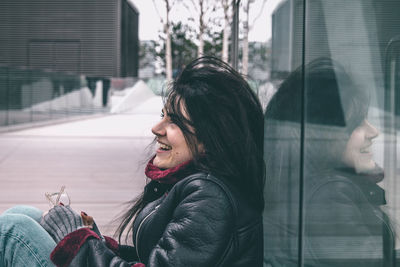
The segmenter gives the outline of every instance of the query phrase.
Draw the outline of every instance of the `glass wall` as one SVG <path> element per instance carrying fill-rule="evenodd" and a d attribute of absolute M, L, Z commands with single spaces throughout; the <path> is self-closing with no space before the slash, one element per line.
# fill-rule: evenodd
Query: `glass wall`
<path fill-rule="evenodd" d="M 96 102 L 95 96 L 100 94 L 96 90 L 96 86 L 88 87 L 87 79 L 84 75 L 46 71 L 4 66 L 0 66 L 0 127 L 5 126 L 11 126 L 20 124 L 66 118 L 78 115 L 84 115 L 108 111 L 99 101 Z"/>
<path fill-rule="evenodd" d="M 0 127 L 31 122 L 42 121 L 82 114 L 107 112 L 110 106 L 109 99 L 109 92 L 113 91 L 112 77 L 132 80 L 138 75 L 138 54 L 139 50 L 138 25 L 139 11 L 129 0 L 110 1 L 106 0 L 86 1 L 57 1 L 1 0 L 0 5 Z"/>
<path fill-rule="evenodd" d="M 265 113 L 265 154 L 267 178 L 265 190 L 264 233 L 264 266 L 394 266 L 400 261 L 398 256 L 400 225 L 400 204 L 397 160 L 399 152 L 400 68 L 400 2 L 391 0 L 287 0 L 281 2 L 272 13 L 271 66 L 271 82 L 276 85 L 276 92 L 269 101 Z"/>

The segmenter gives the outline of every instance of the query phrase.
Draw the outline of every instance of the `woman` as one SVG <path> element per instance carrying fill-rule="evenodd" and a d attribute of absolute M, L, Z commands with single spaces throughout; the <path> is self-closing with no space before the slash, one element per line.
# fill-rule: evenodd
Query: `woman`
<path fill-rule="evenodd" d="M 299 266 L 301 260 L 307 266 L 391 266 L 394 261 L 394 235 L 388 218 L 381 208 L 385 203 L 384 190 L 377 185 L 383 178 L 383 170 L 374 162 L 371 149 L 372 141 L 380 132 L 366 120 L 369 100 L 365 93 L 356 86 L 340 65 L 329 59 L 322 58 L 313 61 L 301 69 L 294 72 L 283 83 L 268 105 L 265 115 L 266 132 L 264 149 L 268 151 L 266 161 L 268 173 L 264 227 L 265 231 L 265 261 L 273 266 Z M 303 81 L 304 83 L 304 107 L 301 103 Z M 301 138 L 305 141 L 301 147 Z M 302 136 L 302 123 L 304 127 Z M 304 115 L 302 122 L 302 110 Z"/>
<path fill-rule="evenodd" d="M 161 121 L 151 129 L 158 145 L 155 154 L 146 167 L 146 176 L 151 180 L 146 186 L 142 195 L 132 203 L 131 207 L 126 213 L 119 228 L 119 238 L 124 234 L 132 234 L 134 247 L 120 245 L 108 238 L 102 240 L 100 236 L 90 229 L 83 227 L 79 216 L 70 207 L 58 206 L 52 209 L 40 220 L 41 224 L 50 234 L 57 244 L 51 255 L 51 259 L 58 266 L 238 266 L 261 266 L 263 249 L 262 222 L 264 170 L 263 157 L 263 117 L 261 105 L 246 81 L 228 65 L 215 58 L 203 57 L 187 65 L 171 86 L 161 117 Z"/>

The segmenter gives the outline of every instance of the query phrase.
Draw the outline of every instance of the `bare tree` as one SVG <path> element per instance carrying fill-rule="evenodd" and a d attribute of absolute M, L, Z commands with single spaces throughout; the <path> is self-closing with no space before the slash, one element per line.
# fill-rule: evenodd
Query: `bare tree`
<path fill-rule="evenodd" d="M 192 15 L 192 18 L 196 18 L 198 37 L 197 35 L 198 42 L 197 46 L 198 46 L 197 57 L 204 55 L 204 37 L 207 29 L 207 25 L 211 22 L 210 16 L 210 12 L 215 11 L 217 2 L 208 0 L 191 0 L 191 6 L 187 5 L 187 1 L 181 0 L 181 2 Z M 195 14 L 192 14 L 194 10 Z"/>
<path fill-rule="evenodd" d="M 231 7 L 231 0 L 221 0 L 224 15 L 223 36 L 222 51 L 222 55 L 221 59 L 226 62 L 228 62 L 229 58 L 229 46 L 230 26 L 231 22 L 233 13 Z"/>
<path fill-rule="evenodd" d="M 164 0 L 166 14 L 165 19 L 160 14 L 158 11 L 157 5 L 155 1 L 156 0 L 153 0 L 153 3 L 156 10 L 160 18 L 161 22 L 163 25 L 163 31 L 166 36 L 166 45 L 165 43 L 166 51 L 165 50 L 166 77 L 168 82 L 172 81 L 172 61 L 171 42 L 171 24 L 170 19 L 169 17 L 172 5 L 171 6 L 170 0 Z"/>
<path fill-rule="evenodd" d="M 199 38 L 198 53 L 198 57 L 204 55 L 204 34 L 205 30 L 204 17 L 205 13 L 204 6 L 204 0 L 200 0 L 198 1 L 199 7 Z"/>
<path fill-rule="evenodd" d="M 245 14 L 243 22 L 243 36 L 242 57 L 242 74 L 247 76 L 248 72 L 249 44 L 248 37 L 249 33 L 254 25 L 254 24 L 258 18 L 259 18 L 262 13 L 262 11 L 267 0 L 263 0 L 262 6 L 258 14 L 254 19 L 250 25 L 249 23 L 250 5 L 256 0 L 246 0 L 248 1 L 244 1 L 244 12 Z"/>

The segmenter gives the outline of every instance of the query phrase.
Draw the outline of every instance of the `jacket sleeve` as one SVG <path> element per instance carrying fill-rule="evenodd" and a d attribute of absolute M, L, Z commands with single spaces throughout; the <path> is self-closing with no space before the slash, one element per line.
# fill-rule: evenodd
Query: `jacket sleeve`
<path fill-rule="evenodd" d="M 235 224 L 235 216 L 234 209 L 227 193 L 228 192 L 215 182 L 204 179 L 195 179 L 190 181 L 184 186 L 179 187 L 182 190 L 175 190 L 173 198 L 179 202 L 172 214 L 172 219 L 167 225 L 162 236 L 150 253 L 147 266 L 155 267 L 164 266 L 216 266 L 220 264 L 223 257 L 229 249 L 229 244 L 232 244 L 233 232 Z"/>
<path fill-rule="evenodd" d="M 385 222 L 378 217 L 373 207 L 363 195 L 363 194 L 355 185 L 344 182 L 335 182 L 324 185 L 316 191 L 310 200 L 305 203 L 305 231 L 304 240 L 305 245 L 304 258 L 305 266 L 381 266 L 383 257 L 383 238 L 382 231 Z"/>
<path fill-rule="evenodd" d="M 100 237 L 94 232 L 86 228 L 82 228 L 71 233 L 59 242 L 56 247 L 52 252 L 50 256 L 51 259 L 56 266 L 63 267 L 71 266 L 72 267 L 92 266 L 103 267 L 107 266 L 112 267 L 116 266 L 123 267 L 144 267 L 143 263 L 133 262 L 127 262 L 118 256 L 120 248 L 115 240 L 105 236 L 105 242 L 101 241 Z"/>
<path fill-rule="evenodd" d="M 127 267 L 134 267 L 203 266 L 215 266 L 219 264 L 224 255 L 229 249 L 228 245 L 233 237 L 234 221 L 234 210 L 228 196 L 221 186 L 213 182 L 200 179 L 192 180 L 180 190 L 175 190 L 169 194 L 176 194 L 172 197 L 177 203 L 170 220 L 156 246 L 152 249 L 145 265 L 137 262 L 128 262 L 124 260 L 97 237 L 95 233 L 87 229 L 80 229 L 70 234 L 59 243 L 52 253 L 51 258 L 56 265 L 61 267 L 68 266 Z"/>

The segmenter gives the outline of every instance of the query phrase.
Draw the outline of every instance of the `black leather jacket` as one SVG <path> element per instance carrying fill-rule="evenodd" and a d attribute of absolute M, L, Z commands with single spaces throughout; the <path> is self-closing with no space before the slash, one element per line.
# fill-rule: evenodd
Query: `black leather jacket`
<path fill-rule="evenodd" d="M 263 251 L 262 214 L 247 203 L 240 193 L 229 187 L 219 179 L 205 173 L 198 173 L 187 177 L 175 184 L 170 190 L 154 201 L 150 202 L 138 215 L 133 226 L 133 241 L 135 247 L 120 246 L 119 250 L 116 254 L 106 246 L 104 242 L 96 238 L 88 238 L 80 248 L 69 266 L 132 266 L 137 262 L 143 263 L 147 266 L 256 266 L 262 266 Z M 58 248 L 60 255 L 64 252 Z"/>
<path fill-rule="evenodd" d="M 394 234 L 390 225 L 390 221 L 385 213 L 381 210 L 381 206 L 386 204 L 384 190 L 374 183 L 369 181 L 364 177 L 337 171 L 330 173 L 322 174 L 314 179 L 310 178 L 305 183 L 304 193 L 303 228 L 304 226 L 302 249 L 304 266 L 311 267 L 351 267 L 358 266 L 369 267 L 384 267 L 394 266 L 395 259 L 394 250 Z M 268 266 L 278 267 L 283 266 L 299 266 L 298 260 L 298 238 L 299 234 L 298 213 L 291 212 L 293 216 L 289 219 L 284 211 L 288 209 L 282 205 L 278 206 L 274 215 L 268 213 L 264 218 L 271 218 L 263 225 L 267 229 L 265 260 Z"/>
<path fill-rule="evenodd" d="M 388 217 L 380 207 L 386 204 L 385 193 L 383 189 L 363 176 L 353 175 L 339 172 L 316 184 L 311 189 L 305 209 L 305 259 L 306 266 L 367 266 L 393 267 L 395 262 L 394 245 L 394 234 Z"/>

